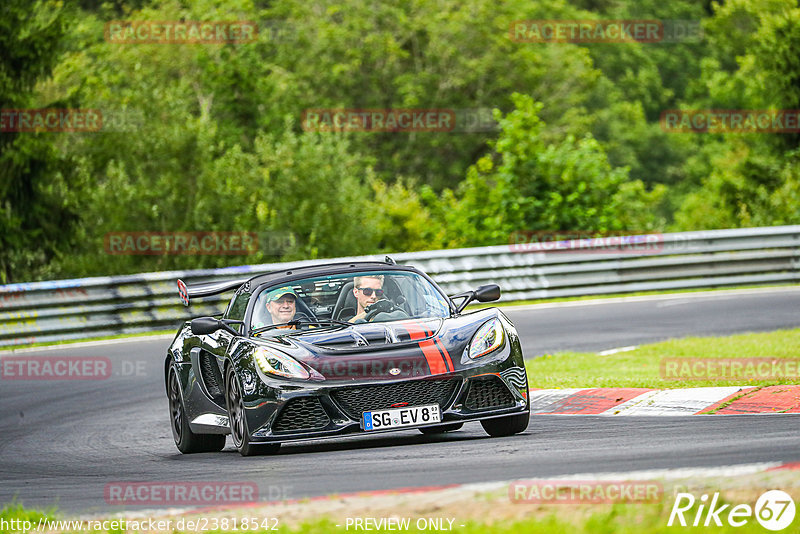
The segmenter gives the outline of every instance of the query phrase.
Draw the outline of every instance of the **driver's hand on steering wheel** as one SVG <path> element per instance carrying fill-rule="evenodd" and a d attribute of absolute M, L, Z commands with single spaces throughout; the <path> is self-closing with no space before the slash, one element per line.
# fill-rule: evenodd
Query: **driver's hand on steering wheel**
<path fill-rule="evenodd" d="M 382 299 L 370 305 L 366 306 L 362 312 L 357 314 L 349 320 L 352 322 L 356 322 L 358 319 L 364 322 L 368 322 L 378 314 L 373 313 L 377 308 L 375 305 L 386 299 Z"/>
<path fill-rule="evenodd" d="M 391 300 L 387 298 L 383 298 L 375 302 L 364 308 L 365 315 L 364 320 L 368 322 L 374 320 L 380 313 L 388 313 L 398 309 L 395 303 Z"/>

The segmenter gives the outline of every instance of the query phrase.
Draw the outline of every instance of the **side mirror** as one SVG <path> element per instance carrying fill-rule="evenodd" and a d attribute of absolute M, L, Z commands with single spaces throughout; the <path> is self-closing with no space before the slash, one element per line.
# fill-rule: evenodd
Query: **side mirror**
<path fill-rule="evenodd" d="M 201 317 L 193 319 L 190 324 L 190 329 L 194 335 L 206 335 L 211 334 L 221 329 L 226 331 L 234 335 L 239 335 L 239 333 L 224 322 L 212 317 Z"/>
<path fill-rule="evenodd" d="M 489 302 L 499 300 L 501 293 L 500 287 L 496 284 L 487 284 L 489 285 L 484 285 L 477 288 L 474 293 L 475 295 L 475 299 L 481 302 Z"/>
<path fill-rule="evenodd" d="M 469 291 L 452 296 L 451 300 L 459 298 L 465 299 L 457 307 L 457 312 L 459 313 L 465 309 L 468 304 L 475 300 L 479 302 L 488 302 L 498 300 L 500 297 L 500 287 L 496 284 L 489 284 L 478 287 L 475 291 Z"/>

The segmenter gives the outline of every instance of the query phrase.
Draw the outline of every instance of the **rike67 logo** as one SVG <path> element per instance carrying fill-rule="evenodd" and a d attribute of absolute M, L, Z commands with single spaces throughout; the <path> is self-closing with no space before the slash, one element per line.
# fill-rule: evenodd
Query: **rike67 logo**
<path fill-rule="evenodd" d="M 670 514 L 667 526 L 722 526 L 724 522 L 733 527 L 740 527 L 745 525 L 754 517 L 759 524 L 766 529 L 773 531 L 780 531 L 791 525 L 795 516 L 795 504 L 790 495 L 783 491 L 777 490 L 770 490 L 760 496 L 753 507 L 747 504 L 732 505 L 719 503 L 719 493 L 714 493 L 709 503 L 708 495 L 704 494 L 698 500 L 692 493 L 678 493 Z"/>

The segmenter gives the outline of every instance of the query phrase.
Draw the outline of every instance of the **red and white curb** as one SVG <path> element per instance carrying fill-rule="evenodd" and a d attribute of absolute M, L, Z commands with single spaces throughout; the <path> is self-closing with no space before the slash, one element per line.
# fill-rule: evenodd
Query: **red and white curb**
<path fill-rule="evenodd" d="M 671 416 L 709 414 L 722 415 L 780 413 L 800 413 L 800 386 L 785 386 L 749 387 L 744 386 L 708 387 L 660 390 L 647 388 L 531 389 L 529 393 L 532 414 L 543 415 L 600 415 Z"/>

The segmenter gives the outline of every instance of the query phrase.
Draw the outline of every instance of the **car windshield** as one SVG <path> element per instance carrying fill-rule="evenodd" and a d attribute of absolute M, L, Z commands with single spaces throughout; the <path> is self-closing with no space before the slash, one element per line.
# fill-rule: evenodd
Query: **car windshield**
<path fill-rule="evenodd" d="M 405 319 L 442 318 L 450 316 L 450 309 L 447 299 L 424 277 L 412 272 L 394 271 L 365 271 L 365 272 L 320 276 L 294 281 L 288 284 L 270 286 L 259 292 L 254 305 L 251 321 L 251 330 L 267 335 L 288 333 L 282 329 L 301 329 L 312 326 L 325 326 L 342 322 L 353 324 L 396 321 Z"/>

